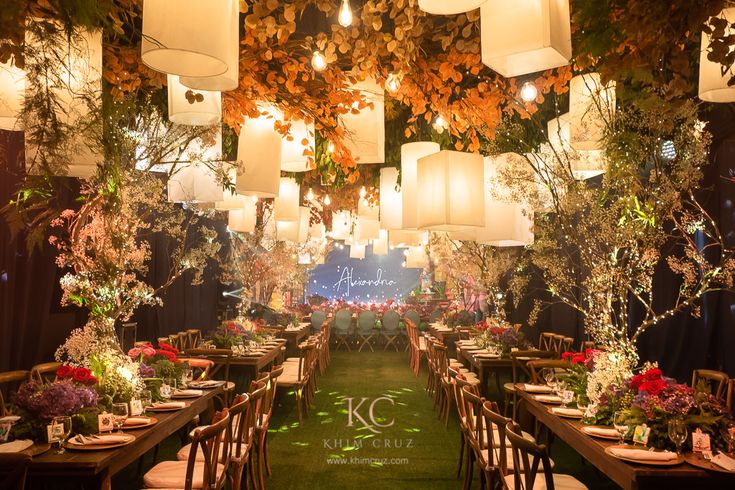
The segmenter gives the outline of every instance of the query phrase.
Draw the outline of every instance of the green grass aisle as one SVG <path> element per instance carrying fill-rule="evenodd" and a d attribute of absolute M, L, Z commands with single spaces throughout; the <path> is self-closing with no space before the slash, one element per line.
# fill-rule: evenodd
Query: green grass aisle
<path fill-rule="evenodd" d="M 417 379 L 409 369 L 407 353 L 333 351 L 331 362 L 325 375 L 319 378 L 315 403 L 303 425 L 299 426 L 292 394 L 280 393 L 269 436 L 270 458 L 274 474 L 267 482 L 267 487 L 275 489 L 306 488 L 329 489 L 359 488 L 366 489 L 402 488 L 433 489 L 459 488 L 462 483 L 455 478 L 459 446 L 459 431 L 455 416 L 445 430 L 432 407 L 432 400 L 425 392 L 425 369 Z M 352 427 L 350 423 L 349 398 L 352 399 Z M 372 418 L 370 412 L 371 403 L 373 407 Z"/>

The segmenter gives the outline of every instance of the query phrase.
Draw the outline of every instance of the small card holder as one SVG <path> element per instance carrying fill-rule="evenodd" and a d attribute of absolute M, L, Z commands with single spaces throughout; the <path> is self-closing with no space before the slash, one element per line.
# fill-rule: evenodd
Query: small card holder
<path fill-rule="evenodd" d="M 702 452 L 711 450 L 710 439 L 710 435 L 703 433 L 698 427 L 692 434 L 692 446 L 693 452 Z"/>
<path fill-rule="evenodd" d="M 114 429 L 113 418 L 112 414 L 105 412 L 98 415 L 98 429 L 100 433 L 112 431 Z"/>
<path fill-rule="evenodd" d="M 49 444 L 61 441 L 64 437 L 64 424 L 55 424 L 53 423 L 46 426 L 47 432 L 47 440 Z"/>
<path fill-rule="evenodd" d="M 650 428 L 645 424 L 636 426 L 634 431 L 633 440 L 634 444 L 640 444 L 646 447 L 650 433 Z"/>

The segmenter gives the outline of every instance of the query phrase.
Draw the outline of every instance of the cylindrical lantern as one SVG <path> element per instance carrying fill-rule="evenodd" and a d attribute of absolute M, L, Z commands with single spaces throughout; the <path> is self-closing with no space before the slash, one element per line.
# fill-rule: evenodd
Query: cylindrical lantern
<path fill-rule="evenodd" d="M 417 228 L 441 231 L 453 231 L 470 226 L 484 226 L 485 221 L 484 208 L 484 165 L 482 155 L 445 150 L 419 159 L 417 169 Z"/>
<path fill-rule="evenodd" d="M 380 227 L 387 230 L 394 229 L 400 229 L 402 226 L 402 193 L 397 183 L 398 177 L 398 169 L 389 166 L 380 170 Z"/>
<path fill-rule="evenodd" d="M 291 122 L 290 132 L 291 140 L 283 136 L 282 145 L 281 170 L 288 172 L 303 172 L 311 170 L 308 164 L 308 156 L 303 154 L 309 148 L 313 151 L 315 144 L 314 124 L 312 123 L 307 125 L 303 120 L 295 120 Z M 307 141 L 307 145 L 302 144 L 305 139 Z"/>
<path fill-rule="evenodd" d="M 22 130 L 17 125 L 17 118 L 22 110 L 25 91 L 25 72 L 17 67 L 13 66 L 8 63 L 0 63 L 0 129 L 9 130 Z"/>
<path fill-rule="evenodd" d="M 223 189 L 223 200 L 215 202 L 215 209 L 220 210 L 225 210 L 240 209 L 244 207 L 243 201 L 248 198 L 242 194 L 237 194 L 236 190 Z M 236 185 L 237 175 L 237 168 L 231 168 L 228 172 L 229 181 L 234 185 Z"/>
<path fill-rule="evenodd" d="M 405 268 L 423 268 L 428 266 L 428 257 L 424 246 L 416 246 L 414 247 L 409 247 L 405 252 Z"/>
<path fill-rule="evenodd" d="M 143 6 L 141 56 L 143 63 L 155 70 L 165 73 L 191 77 L 210 77 L 224 74 L 228 68 L 230 31 L 233 0 L 145 0 Z"/>
<path fill-rule="evenodd" d="M 372 246 L 372 250 L 374 255 L 386 255 L 389 249 L 388 238 L 389 233 L 388 230 L 380 229 L 378 238 L 373 241 Z"/>
<path fill-rule="evenodd" d="M 264 114 L 257 118 L 245 118 L 240 133 L 238 143 L 238 159 L 242 164 L 242 169 L 237 178 L 236 192 L 244 195 L 268 198 L 275 197 L 279 194 L 281 153 L 281 136 L 274 128 L 274 116 L 270 114 Z"/>
<path fill-rule="evenodd" d="M 383 89 L 372 77 L 351 86 L 349 90 L 359 90 L 366 101 L 372 103 L 372 107 L 368 106 L 362 108 L 354 107 L 353 109 L 356 113 L 350 112 L 339 117 L 344 126 L 346 135 L 344 141 L 345 145 L 359 164 L 366 164 L 383 163 L 385 159 L 384 93 Z"/>
<path fill-rule="evenodd" d="M 373 219 L 362 216 L 357 216 L 354 236 L 355 240 L 362 242 L 368 240 L 373 240 L 378 238 L 380 228 L 378 219 Z"/>
<path fill-rule="evenodd" d="M 257 206 L 255 202 L 249 199 L 248 199 L 243 202 L 244 206 L 242 209 L 236 209 L 228 211 L 228 228 L 232 231 L 245 233 L 255 231 L 257 219 Z"/>
<path fill-rule="evenodd" d="M 181 77 L 181 83 L 191 88 L 199 90 L 216 91 L 230 91 L 236 89 L 239 85 L 239 49 L 240 45 L 239 34 L 239 0 L 229 0 L 230 4 L 230 15 L 228 21 L 228 35 L 226 47 L 226 56 L 227 70 L 222 74 L 213 76 L 201 77 Z"/>
<path fill-rule="evenodd" d="M 299 221 L 300 186 L 294 178 L 282 177 L 280 180 L 279 191 L 278 195 L 275 199 L 274 206 L 275 218 L 279 221 Z"/>
<path fill-rule="evenodd" d="M 309 237 L 321 240 L 324 240 L 326 236 L 326 228 L 324 223 L 315 223 L 309 227 Z"/>
<path fill-rule="evenodd" d="M 402 230 L 411 230 L 417 228 L 417 162 L 419 158 L 436 153 L 440 151 L 440 147 L 438 143 L 428 142 L 414 142 L 401 145 L 401 183 L 402 205 Z"/>
<path fill-rule="evenodd" d="M 705 101 L 719 103 L 735 102 L 735 86 L 729 86 L 728 83 L 733 74 L 731 69 L 722 74 L 722 64 L 708 60 L 709 45 L 711 41 L 709 34 L 703 32 L 701 36 L 701 46 L 699 64 L 699 81 L 698 94 L 699 98 Z M 724 33 L 725 36 L 732 36 L 733 32 L 729 25 L 735 21 L 735 8 L 726 8 L 717 17 L 724 18 L 728 23 Z"/>
<path fill-rule="evenodd" d="M 389 230 L 389 245 L 392 247 L 402 248 L 404 247 L 417 246 L 428 240 L 428 232 L 413 230 Z"/>
<path fill-rule="evenodd" d="M 352 218 L 350 212 L 342 210 L 343 211 L 337 211 L 332 213 L 332 226 L 331 237 L 335 240 L 345 240 L 350 236 L 352 227 Z"/>
<path fill-rule="evenodd" d="M 570 126 L 569 133 L 571 147 L 577 150 L 600 150 L 606 124 L 614 112 L 615 108 L 615 84 L 611 82 L 607 86 L 602 85 L 599 73 L 589 73 L 573 77 L 570 83 L 569 104 L 570 104 L 569 119 Z"/>
<path fill-rule="evenodd" d="M 220 122 L 222 114 L 221 99 L 221 93 L 190 89 L 182 84 L 177 75 L 168 75 L 168 110 L 169 118 L 172 122 L 185 125 L 200 126 L 212 125 Z"/>
<path fill-rule="evenodd" d="M 572 54 L 569 4 L 569 0 L 492 0 L 481 5 L 481 46 L 482 62 L 493 70 L 506 77 L 514 77 L 566 65 Z"/>
<path fill-rule="evenodd" d="M 573 176 L 578 180 L 584 180 L 605 173 L 606 167 L 602 152 L 599 150 L 574 150 L 571 146 L 571 122 L 572 116 L 568 113 L 564 113 L 555 118 L 551 119 L 547 124 L 547 128 L 549 141 L 554 151 L 563 156 L 562 159 L 563 164 L 567 160 L 570 165 Z"/>
<path fill-rule="evenodd" d="M 350 258 L 355 259 L 364 259 L 365 257 L 366 246 L 364 245 L 363 245 L 354 244 L 350 245 Z"/>
<path fill-rule="evenodd" d="M 439 15 L 455 15 L 477 9 L 488 0 L 419 0 L 418 5 L 421 10 L 430 14 Z"/>
<path fill-rule="evenodd" d="M 358 203 L 358 207 L 357 216 L 377 221 L 379 218 L 379 208 L 378 204 L 372 203 L 374 204 L 369 203 L 366 199 L 360 199 Z"/>
<path fill-rule="evenodd" d="M 223 197 L 223 192 L 222 187 L 217 181 L 216 174 L 208 167 L 202 163 L 186 163 L 168 180 L 168 200 L 171 202 L 211 202 L 222 201 Z"/>

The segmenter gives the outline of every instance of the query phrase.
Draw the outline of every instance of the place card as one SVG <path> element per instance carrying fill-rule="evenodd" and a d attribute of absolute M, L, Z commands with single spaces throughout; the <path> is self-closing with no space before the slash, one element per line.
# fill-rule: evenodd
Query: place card
<path fill-rule="evenodd" d="M 697 428 L 692 434 L 692 444 L 693 452 L 711 451 L 710 442 L 710 436 L 702 432 L 700 428 Z"/>
<path fill-rule="evenodd" d="M 63 440 L 64 436 L 64 423 L 53 423 L 48 425 L 47 426 L 47 442 L 50 444 Z"/>
<path fill-rule="evenodd" d="M 113 418 L 112 414 L 105 412 L 98 415 L 98 429 L 99 433 L 112 431 L 114 429 Z"/>
<path fill-rule="evenodd" d="M 141 415 L 144 411 L 142 403 L 143 402 L 139 399 L 132 399 L 130 402 L 130 415 L 133 416 Z"/>
<path fill-rule="evenodd" d="M 636 426 L 634 431 L 633 438 L 633 442 L 639 444 L 646 446 L 647 444 L 650 433 L 650 428 L 645 424 Z"/>

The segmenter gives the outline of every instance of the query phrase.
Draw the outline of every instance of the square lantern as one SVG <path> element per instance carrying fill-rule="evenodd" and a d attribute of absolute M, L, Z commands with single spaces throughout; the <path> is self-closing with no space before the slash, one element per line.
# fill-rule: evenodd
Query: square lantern
<path fill-rule="evenodd" d="M 243 195 L 270 198 L 278 196 L 280 183 L 281 147 L 281 136 L 274 128 L 275 119 L 272 113 L 262 112 L 258 118 L 245 118 L 239 134 L 237 158 L 241 166 L 237 178 L 236 189 L 238 193 Z"/>
<path fill-rule="evenodd" d="M 310 212 L 308 207 L 301 206 L 303 207 L 299 207 L 299 221 L 277 221 L 277 236 L 278 240 L 283 241 L 287 240 L 296 243 L 306 243 L 308 236 Z"/>
<path fill-rule="evenodd" d="M 418 3 L 419 9 L 430 14 L 439 15 L 455 15 L 471 11 L 478 8 L 488 0 L 419 0 Z"/>
<path fill-rule="evenodd" d="M 439 231 L 454 231 L 471 226 L 484 226 L 485 220 L 483 202 L 484 163 L 482 155 L 448 150 L 444 150 L 419 159 L 417 167 L 417 228 Z"/>
<path fill-rule="evenodd" d="M 167 75 L 168 91 L 168 114 L 169 120 L 177 124 L 197 126 L 206 126 L 216 124 L 221 121 L 222 114 L 221 93 L 217 91 L 208 91 L 192 89 L 183 85 L 177 75 Z"/>
<path fill-rule="evenodd" d="M 414 247 L 410 247 L 404 251 L 405 257 L 405 268 L 426 268 L 429 264 L 429 260 L 424 246 L 418 246 Z"/>
<path fill-rule="evenodd" d="M 274 201 L 274 207 L 275 217 L 277 221 L 298 221 L 300 214 L 299 208 L 300 200 L 300 186 L 295 179 L 286 177 L 280 178 L 279 192 Z"/>
<path fill-rule="evenodd" d="M 392 247 L 403 248 L 413 246 L 417 246 L 428 241 L 428 232 L 426 232 L 415 230 L 389 230 L 389 246 Z"/>
<path fill-rule="evenodd" d="M 352 259 L 364 259 L 366 252 L 366 245 L 351 244 L 350 247 L 350 252 L 349 257 Z"/>
<path fill-rule="evenodd" d="M 575 179 L 580 180 L 584 180 L 605 173 L 606 169 L 605 161 L 601 150 L 574 150 L 571 145 L 571 135 L 572 117 L 569 112 L 552 119 L 547 123 L 548 139 L 554 151 L 562 155 L 562 162 L 568 160 L 571 167 L 572 173 Z"/>
<path fill-rule="evenodd" d="M 709 34 L 703 32 L 701 36 L 701 43 L 699 63 L 699 72 L 698 95 L 701 100 L 717 103 L 735 102 L 735 86 L 729 86 L 728 82 L 733 75 L 732 69 L 728 69 L 723 75 L 722 70 L 723 66 L 720 63 L 711 61 L 707 58 L 711 41 Z M 734 33 L 730 26 L 735 20 L 735 8 L 725 8 L 717 17 L 724 18 L 728 23 L 724 33 L 725 36 L 733 36 Z"/>
<path fill-rule="evenodd" d="M 603 86 L 598 72 L 574 76 L 570 82 L 568 119 L 570 124 L 569 133 L 570 146 L 576 150 L 601 150 L 606 125 L 606 121 L 610 121 L 615 109 L 616 99 L 614 82 Z"/>
<path fill-rule="evenodd" d="M 419 158 L 436 153 L 440 151 L 440 144 L 432 142 L 414 142 L 401 145 L 401 184 L 402 206 L 402 230 L 415 230 L 417 227 L 417 163 Z"/>
<path fill-rule="evenodd" d="M 481 48 L 482 62 L 491 69 L 508 78 L 537 72 L 561 66 L 567 65 L 572 55 L 569 0 L 491 0 L 481 5 Z"/>
<path fill-rule="evenodd" d="M 389 249 L 388 238 L 389 233 L 388 230 L 380 229 L 378 238 L 373 241 L 372 246 L 373 246 L 372 250 L 374 255 L 387 255 Z"/>
<path fill-rule="evenodd" d="M 380 170 L 380 227 L 386 230 L 402 228 L 402 195 L 400 187 L 398 185 L 398 168 L 387 167 Z"/>
<path fill-rule="evenodd" d="M 308 163 L 308 156 L 304 154 L 307 150 L 314 151 L 315 145 L 315 134 L 314 123 L 307 124 L 302 120 L 292 120 L 289 133 L 290 140 L 286 137 L 282 137 L 281 170 L 288 172 L 305 172 L 311 170 Z M 304 141 L 306 141 L 307 145 L 303 145 Z"/>
<path fill-rule="evenodd" d="M 243 202 L 244 205 L 242 209 L 236 209 L 228 211 L 228 227 L 231 231 L 245 233 L 251 233 L 255 231 L 257 219 L 257 206 L 255 202 L 249 199 L 248 199 Z"/>
<path fill-rule="evenodd" d="M 16 67 L 8 63 L 0 63 L 0 105 L 0 129 L 12 131 L 23 129 L 18 126 L 17 119 L 23 108 L 26 78 L 23 70 Z"/>
<path fill-rule="evenodd" d="M 385 159 L 384 89 L 372 78 L 368 78 L 351 86 L 349 90 L 359 90 L 366 101 L 373 105 L 360 109 L 354 106 L 350 112 L 339 117 L 345 129 L 345 145 L 359 164 L 383 163 Z"/>
<path fill-rule="evenodd" d="M 314 223 L 309 228 L 309 237 L 320 240 L 324 240 L 326 237 L 326 228 L 324 223 Z"/>
<path fill-rule="evenodd" d="M 352 229 L 352 217 L 349 211 L 341 210 L 343 211 L 337 211 L 332 213 L 332 226 L 331 237 L 335 240 L 346 240 L 350 236 Z"/>
<path fill-rule="evenodd" d="M 379 238 L 380 225 L 378 219 L 373 219 L 363 216 L 357 216 L 354 236 L 357 241 L 373 240 Z"/>

